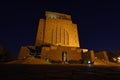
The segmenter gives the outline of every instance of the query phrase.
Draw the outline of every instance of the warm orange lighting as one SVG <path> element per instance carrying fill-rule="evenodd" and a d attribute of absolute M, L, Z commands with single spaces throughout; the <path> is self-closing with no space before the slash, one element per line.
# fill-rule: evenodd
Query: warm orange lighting
<path fill-rule="evenodd" d="M 117 59 L 115 58 L 112 59 L 115 61 L 117 61 Z"/>
<path fill-rule="evenodd" d="M 120 63 L 120 56 L 118 57 L 115 58 L 114 56 L 113 60 L 118 63 Z"/>
<path fill-rule="evenodd" d="M 120 60 L 120 56 L 116 58 L 118 59 L 119 60 Z"/>

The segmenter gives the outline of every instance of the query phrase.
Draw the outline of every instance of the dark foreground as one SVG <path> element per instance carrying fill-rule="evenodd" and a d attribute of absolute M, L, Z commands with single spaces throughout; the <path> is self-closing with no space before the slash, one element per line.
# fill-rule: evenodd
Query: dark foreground
<path fill-rule="evenodd" d="M 13 64 L 15 65 L 8 64 L 4 64 L 6 65 L 0 65 L 0 80 L 119 80 L 120 78 L 120 67 L 100 66 L 83 65 L 20 65 L 16 64 L 18 65 Z"/>

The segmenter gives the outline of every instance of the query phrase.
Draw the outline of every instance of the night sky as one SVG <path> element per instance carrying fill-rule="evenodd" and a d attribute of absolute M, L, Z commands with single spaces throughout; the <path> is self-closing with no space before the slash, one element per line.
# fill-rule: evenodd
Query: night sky
<path fill-rule="evenodd" d="M 68 14 L 72 16 L 72 21 L 78 25 L 78 29 L 80 41 L 81 48 L 85 48 L 92 49 L 97 51 L 104 50 L 108 51 L 113 52 L 115 53 L 117 49 L 120 49 L 120 3 L 115 0 L 95 0 L 97 1 L 93 0 L 27 0 L 21 1 L 23 0 L 17 1 L 19 0 L 14 1 L 8 0 L 9 1 L 0 2 L 0 44 L 6 49 L 10 51 L 16 56 L 19 54 L 20 48 L 22 46 L 30 45 L 34 45 L 37 31 L 38 26 L 38 22 L 40 18 L 44 18 L 45 17 L 44 15 L 45 11 L 51 11 L 63 13 Z"/>

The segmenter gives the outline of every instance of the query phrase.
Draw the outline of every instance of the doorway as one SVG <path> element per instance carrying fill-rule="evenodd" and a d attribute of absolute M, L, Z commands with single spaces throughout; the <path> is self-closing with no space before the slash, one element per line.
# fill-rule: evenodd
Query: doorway
<path fill-rule="evenodd" d="M 62 62 L 65 62 L 63 63 L 67 62 L 67 53 L 68 52 L 64 51 L 62 53 Z"/>

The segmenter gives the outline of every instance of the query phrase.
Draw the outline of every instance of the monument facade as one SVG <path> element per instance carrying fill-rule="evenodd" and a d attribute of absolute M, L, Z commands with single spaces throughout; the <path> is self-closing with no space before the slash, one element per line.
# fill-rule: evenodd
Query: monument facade
<path fill-rule="evenodd" d="M 71 16 L 69 15 L 58 13 L 54 12 L 50 12 L 46 11 L 45 16 L 46 14 L 46 19 L 40 19 L 38 27 L 38 30 L 36 40 L 35 46 L 40 46 L 42 44 L 47 44 L 58 45 L 65 46 L 76 47 L 80 47 L 79 44 L 79 40 L 78 36 L 77 25 L 73 23 L 72 24 Z"/>
<path fill-rule="evenodd" d="M 24 60 L 24 62 L 22 63 L 29 64 L 41 64 L 62 63 L 79 62 L 82 60 L 83 60 L 82 55 L 82 49 L 80 49 L 80 45 L 79 41 L 77 25 L 73 23 L 70 15 L 68 15 L 60 13 L 46 11 L 45 14 L 46 18 L 44 19 L 40 19 L 39 22 L 38 29 L 36 37 L 35 45 L 31 46 L 22 46 L 20 51 L 18 59 L 20 60 Z M 94 56 L 93 53 L 92 55 Z"/>

